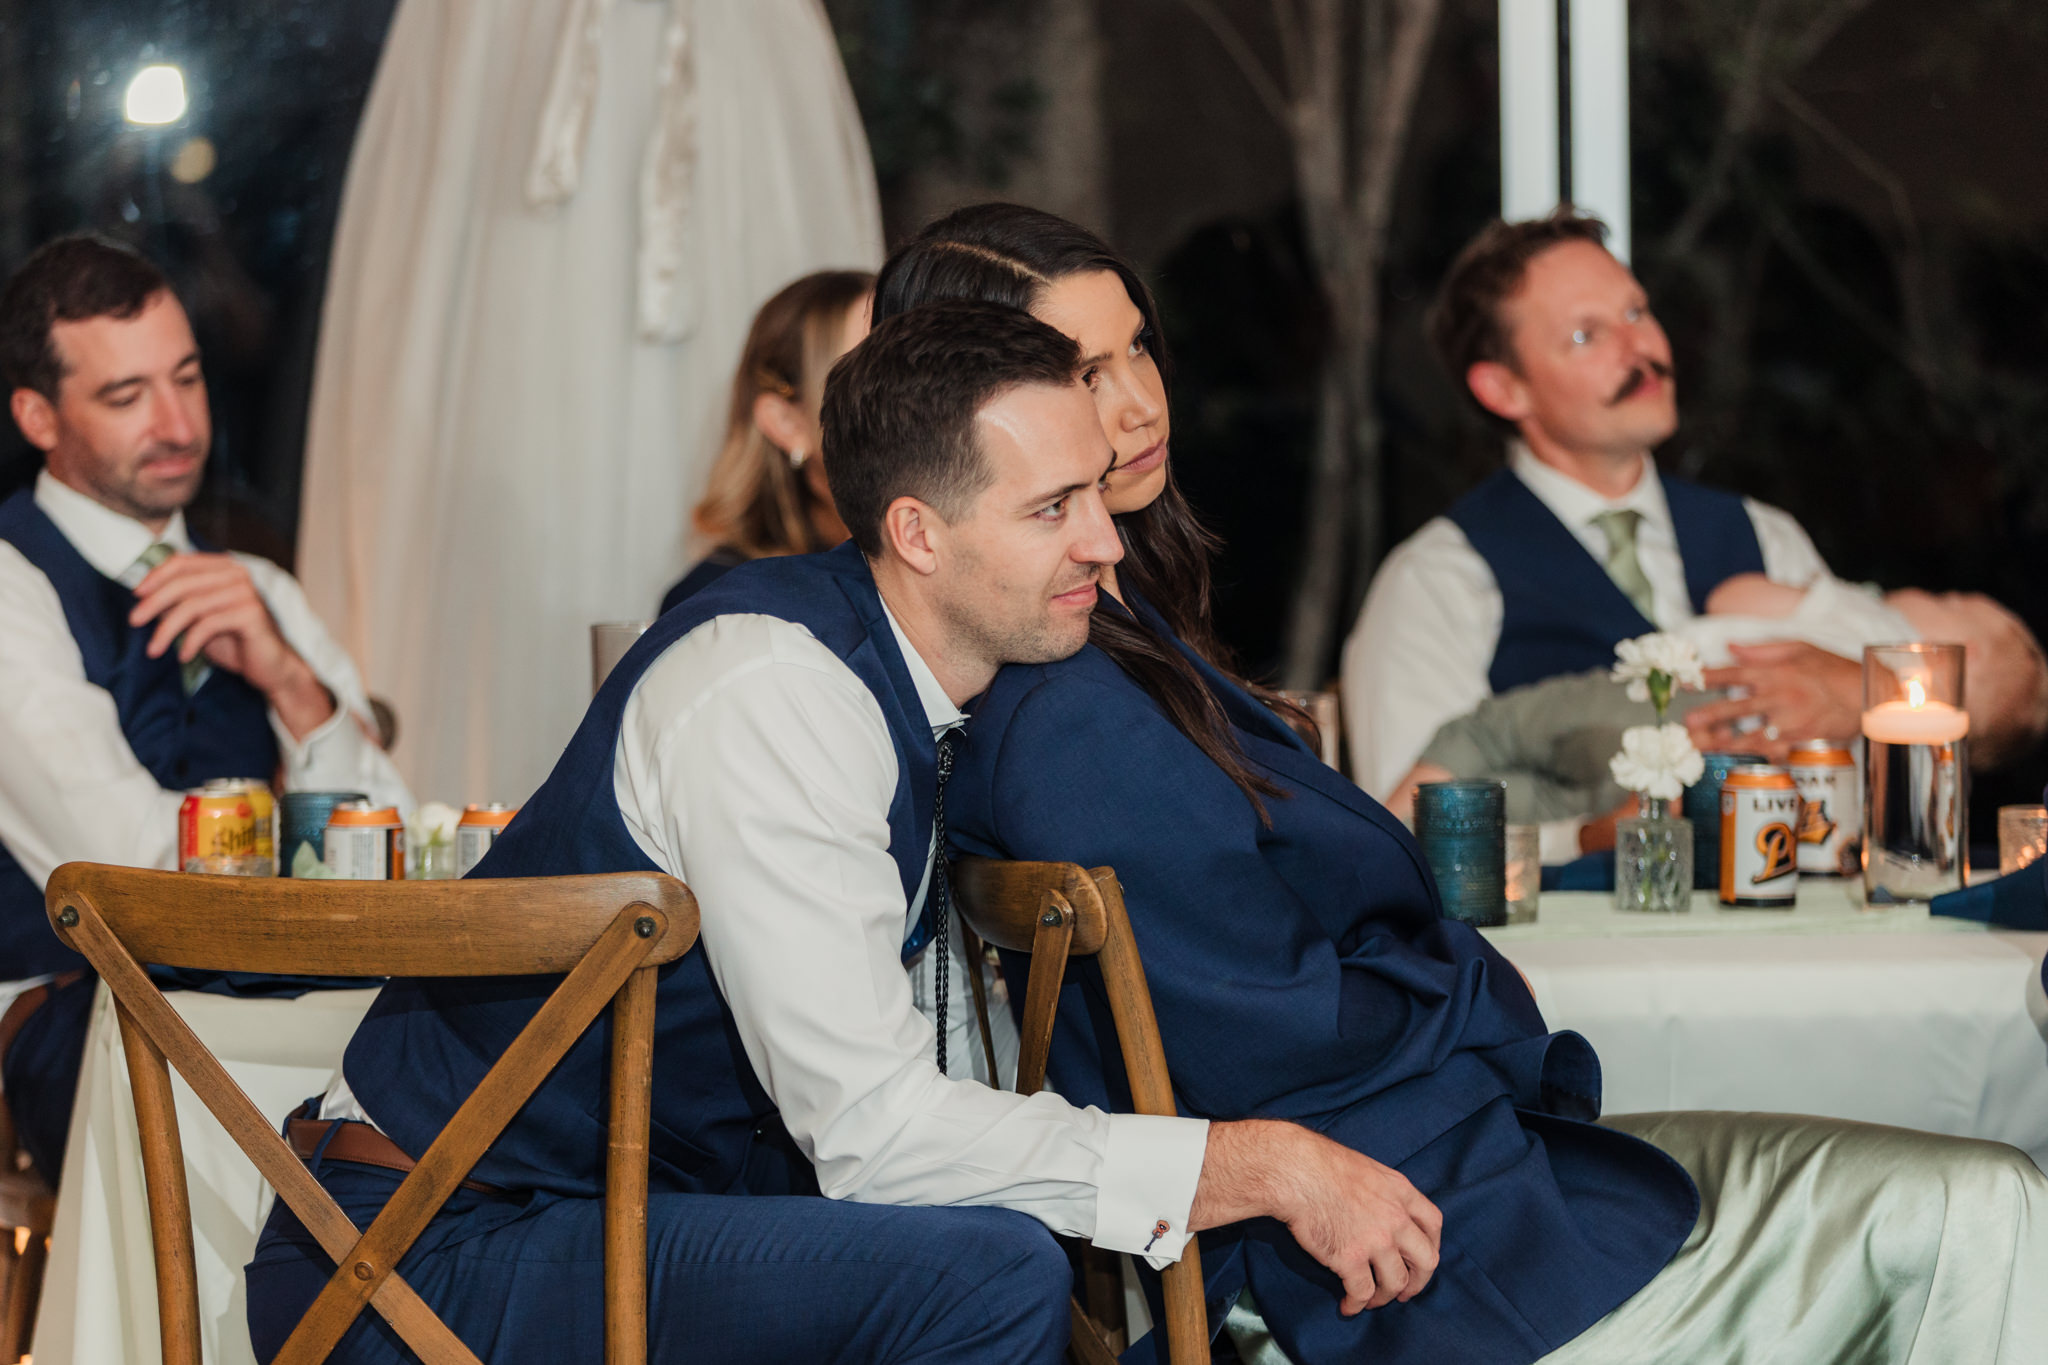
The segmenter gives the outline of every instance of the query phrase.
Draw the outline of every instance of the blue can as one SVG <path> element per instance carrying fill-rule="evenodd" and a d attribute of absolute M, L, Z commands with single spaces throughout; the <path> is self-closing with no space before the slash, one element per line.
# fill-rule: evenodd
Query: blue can
<path fill-rule="evenodd" d="M 1705 768 L 1700 780 L 1686 789 L 1682 797 L 1681 812 L 1693 826 L 1694 866 L 1694 889 L 1719 890 L 1721 817 L 1720 798 L 1723 781 L 1735 768 L 1769 762 L 1764 756 L 1752 753 L 1714 751 L 1703 754 Z"/>
<path fill-rule="evenodd" d="M 1418 787 L 1415 809 L 1415 834 L 1438 886 L 1446 915 L 1478 926 L 1498 926 L 1507 923 L 1505 840 L 1505 784 L 1499 781 L 1474 780 L 1422 784 Z"/>
<path fill-rule="evenodd" d="M 280 799 L 278 855 L 280 875 L 289 875 L 295 855 L 302 844 L 310 844 L 316 858 L 323 855 L 326 824 L 335 807 L 345 802 L 368 800 L 366 794 L 356 792 L 314 791 L 310 792 L 285 792 Z"/>

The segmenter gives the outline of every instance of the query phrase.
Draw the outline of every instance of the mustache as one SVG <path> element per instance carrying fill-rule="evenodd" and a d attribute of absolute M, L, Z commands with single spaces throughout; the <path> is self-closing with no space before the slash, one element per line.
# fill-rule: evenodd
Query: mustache
<path fill-rule="evenodd" d="M 1059 596 L 1078 590 L 1081 586 L 1098 585 L 1102 578 L 1104 566 L 1100 564 L 1089 564 L 1072 581 L 1056 585 L 1051 596 Z"/>
<path fill-rule="evenodd" d="M 1608 402 L 1609 406 L 1617 405 L 1635 394 L 1653 373 L 1659 380 L 1670 381 L 1674 370 L 1669 364 L 1656 360 L 1647 360 L 1632 370 Z"/>

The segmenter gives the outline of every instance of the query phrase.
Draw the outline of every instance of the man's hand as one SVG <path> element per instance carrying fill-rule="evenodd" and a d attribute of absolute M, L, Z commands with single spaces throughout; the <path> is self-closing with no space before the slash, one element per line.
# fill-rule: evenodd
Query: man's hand
<path fill-rule="evenodd" d="M 1441 1211 L 1397 1171 L 1307 1129 L 1291 1123 L 1255 1120 L 1211 1124 L 1203 1171 L 1190 1216 L 1195 1232 L 1257 1216 L 1272 1216 L 1285 1223 L 1303 1249 L 1340 1277 L 1346 1290 L 1339 1311 L 1346 1316 L 1395 1301 L 1408 1302 L 1425 1288 L 1438 1264 L 1442 1221 Z"/>
<path fill-rule="evenodd" d="M 1793 744 L 1812 738 L 1848 742 L 1861 731 L 1862 665 L 1804 642 L 1776 642 L 1750 646 L 1732 645 L 1733 666 L 1705 670 L 1708 689 L 1743 689 L 1746 696 L 1701 704 L 1684 718 L 1695 744 L 1702 750 L 1758 751 L 1773 763 L 1784 763 Z M 1743 717 L 1761 717 L 1762 728 L 1739 733 L 1734 724 Z"/>
<path fill-rule="evenodd" d="M 301 656 L 284 640 L 245 567 L 229 554 L 177 554 L 150 572 L 136 588 L 137 602 L 128 619 L 133 626 L 157 623 L 146 650 L 151 659 L 175 648 L 181 664 L 203 656 L 210 665 L 240 675 L 265 696 L 281 720 L 296 738 L 303 738 L 333 715 L 336 703 Z"/>

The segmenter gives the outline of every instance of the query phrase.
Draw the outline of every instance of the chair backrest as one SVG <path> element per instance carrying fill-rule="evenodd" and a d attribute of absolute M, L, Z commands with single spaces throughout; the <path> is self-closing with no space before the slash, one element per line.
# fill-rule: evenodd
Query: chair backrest
<path fill-rule="evenodd" d="M 1109 867 L 1085 870 L 1073 863 L 1021 862 L 968 858 L 953 863 L 952 882 L 963 918 L 981 938 L 1002 948 L 1032 954 L 1031 973 L 1022 1012 L 1017 1089 L 1027 1095 L 1041 1088 L 1067 960 L 1074 956 L 1097 956 L 1137 1113 L 1172 1117 L 1177 1111 L 1154 1009 L 1117 877 Z M 1180 1259 L 1161 1273 L 1169 1357 L 1173 1365 L 1204 1365 L 1210 1359 L 1210 1337 L 1198 1243 L 1191 1236 Z M 1074 1341 L 1084 1361 L 1108 1355 L 1099 1325 L 1077 1308 Z M 1104 1316 L 1101 1296 L 1090 1294 L 1096 1318 Z"/>
<path fill-rule="evenodd" d="M 656 968 L 687 953 L 699 931 L 696 901 L 678 880 L 653 872 L 538 879 L 390 882 L 228 878 L 72 863 L 53 872 L 46 891 L 47 912 L 59 937 L 86 957 L 115 997 L 142 1138 L 166 1365 L 201 1365 L 188 1189 L 168 1067 L 172 1064 L 336 1263 L 336 1271 L 276 1358 L 283 1365 L 323 1361 L 366 1305 L 373 1306 L 428 1365 L 476 1365 L 476 1358 L 392 1269 L 487 1149 L 607 1003 L 614 1008 L 606 1201 L 606 1358 L 609 1365 L 637 1365 L 645 1359 L 647 1153 Z M 313 975 L 424 975 L 451 977 L 565 974 L 565 978 L 445 1127 L 366 1231 L 358 1230 L 146 975 L 142 962 L 194 969 Z"/>

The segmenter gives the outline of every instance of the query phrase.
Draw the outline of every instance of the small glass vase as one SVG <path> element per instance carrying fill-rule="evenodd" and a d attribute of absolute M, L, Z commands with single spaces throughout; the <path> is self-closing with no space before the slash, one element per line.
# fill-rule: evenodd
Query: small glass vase
<path fill-rule="evenodd" d="M 1650 815 L 1619 819 L 1616 824 L 1615 873 L 1616 909 L 1623 912 L 1684 913 L 1690 910 L 1693 887 L 1693 826 L 1687 819 L 1670 815 L 1658 802 Z"/>

